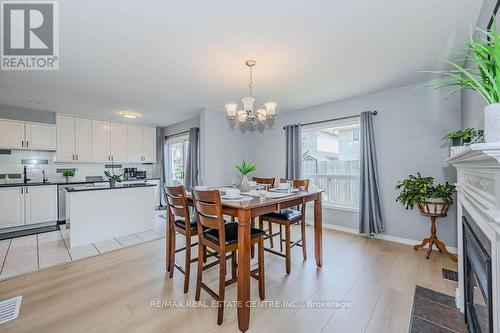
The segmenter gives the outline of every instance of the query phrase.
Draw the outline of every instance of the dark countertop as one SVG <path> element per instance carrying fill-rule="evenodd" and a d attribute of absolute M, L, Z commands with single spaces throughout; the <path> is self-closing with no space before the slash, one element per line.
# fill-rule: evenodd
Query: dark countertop
<path fill-rule="evenodd" d="M 80 192 L 87 191 L 108 190 L 125 189 L 136 188 L 151 187 L 155 187 L 158 185 L 152 184 L 142 183 L 138 183 L 136 184 L 117 184 L 113 187 L 110 187 L 109 184 L 105 186 L 76 186 L 72 188 L 71 187 L 66 189 L 66 192 Z"/>
<path fill-rule="evenodd" d="M 46 182 L 36 181 L 31 181 L 27 183 L 23 183 L 22 181 L 17 181 L 12 180 L 8 183 L 3 183 L 3 180 L 0 180 L 0 188 L 7 187 L 35 186 L 58 185 L 75 185 L 82 184 L 105 183 L 109 182 L 105 180 L 99 181 L 72 181 L 68 182 L 64 181 L 50 181 Z M 159 178 L 148 178 L 146 179 L 137 179 L 123 180 L 126 181 L 142 181 L 159 180 Z"/>

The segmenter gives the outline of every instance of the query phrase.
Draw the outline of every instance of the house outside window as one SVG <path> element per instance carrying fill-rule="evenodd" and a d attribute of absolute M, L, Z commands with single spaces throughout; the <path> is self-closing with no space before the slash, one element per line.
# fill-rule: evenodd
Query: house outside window
<path fill-rule="evenodd" d="M 303 178 L 310 179 L 310 187 L 324 190 L 323 197 L 323 202 L 326 207 L 343 208 L 354 210 L 358 208 L 359 198 L 360 154 L 360 122 L 359 117 L 346 119 L 305 126 L 302 130 L 302 172 Z"/>

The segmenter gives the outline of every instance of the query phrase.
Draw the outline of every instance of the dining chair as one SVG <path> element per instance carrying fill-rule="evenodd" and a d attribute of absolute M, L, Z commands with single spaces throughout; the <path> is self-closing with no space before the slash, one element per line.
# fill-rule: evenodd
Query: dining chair
<path fill-rule="evenodd" d="M 256 181 L 257 183 L 258 184 L 267 185 L 271 188 L 275 186 L 275 178 L 252 177 L 252 181 Z M 264 228 L 263 223 L 260 223 L 259 226 L 260 229 L 265 231 L 266 233 L 265 239 L 269 239 L 271 249 L 272 248 L 274 247 L 274 238 L 272 237 L 268 237 L 268 236 L 273 234 L 272 228 L 272 224 L 270 223 L 268 224 L 268 228 L 266 231 Z M 253 256 L 253 248 L 252 246 L 252 258 Z M 254 221 L 251 222 L 254 223 Z"/>
<path fill-rule="evenodd" d="M 265 237 L 271 239 L 279 235 L 280 243 L 280 253 L 269 248 L 264 248 L 264 250 L 271 253 L 285 258 L 286 269 L 286 273 L 289 274 L 291 270 L 291 247 L 298 246 L 302 247 L 303 256 L 304 260 L 307 259 L 306 244 L 305 219 L 305 213 L 306 205 L 302 203 L 298 209 L 288 208 L 282 209 L 281 211 L 269 213 L 259 217 L 259 226 L 261 226 L 265 220 L 268 222 L 272 231 L 271 223 L 275 223 L 279 225 L 279 232 L 275 233 L 269 232 L 269 236 Z M 309 186 L 309 179 L 301 180 L 297 179 L 293 180 L 288 180 L 281 177 L 280 182 L 292 181 L 293 188 L 298 188 L 307 191 Z M 299 240 L 292 242 L 290 235 L 290 227 L 295 224 L 300 224 L 301 228 L 301 237 Z M 283 252 L 283 243 L 285 243 L 285 254 L 281 253 Z M 284 240 L 282 230 L 284 226 L 285 232 Z"/>
<path fill-rule="evenodd" d="M 197 258 L 191 259 L 191 248 L 199 243 L 191 243 L 191 237 L 198 235 L 198 232 L 195 214 L 190 214 L 187 197 L 184 186 L 168 186 L 164 186 L 168 208 L 174 217 L 174 221 L 168 221 L 170 230 L 168 242 L 169 250 L 169 262 L 168 267 L 170 268 L 169 277 L 173 278 L 174 268 L 178 269 L 181 273 L 185 275 L 184 280 L 184 293 L 187 293 L 189 288 L 190 272 L 190 263 L 197 262 Z M 185 250 L 185 264 L 184 269 L 181 267 L 175 264 L 175 254 L 184 250 Z M 176 232 L 185 236 L 185 246 L 176 250 Z"/>
<path fill-rule="evenodd" d="M 219 190 L 211 190 L 205 191 L 197 190 L 193 190 L 194 204 L 197 216 L 198 242 L 198 264 L 196 290 L 195 300 L 199 301 L 202 288 L 210 295 L 217 300 L 218 310 L 217 324 L 221 326 L 223 319 L 225 292 L 225 287 L 237 282 L 237 265 L 238 233 L 238 223 L 225 223 L 223 213 Z M 203 261 L 203 253 L 207 247 L 218 253 L 219 273 L 219 286 L 218 294 L 202 282 L 203 271 L 205 268 Z M 262 301 L 265 297 L 264 264 L 263 231 L 255 228 L 251 228 L 251 244 L 258 244 L 258 267 L 250 272 L 250 275 L 258 280 L 259 288 L 259 295 Z M 231 279 L 226 281 L 226 260 L 231 258 Z M 229 256 L 225 255 L 230 252 Z"/>

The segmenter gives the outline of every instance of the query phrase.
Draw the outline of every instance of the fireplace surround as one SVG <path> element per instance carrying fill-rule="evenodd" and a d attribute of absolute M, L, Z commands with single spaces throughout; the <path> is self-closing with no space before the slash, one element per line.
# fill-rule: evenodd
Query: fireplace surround
<path fill-rule="evenodd" d="M 457 306 L 465 315 L 468 327 L 470 332 L 488 332 L 500 333 L 500 184 L 500 143 L 471 144 L 462 151 L 446 160 L 457 169 L 457 203 L 458 285 L 455 296 Z"/>

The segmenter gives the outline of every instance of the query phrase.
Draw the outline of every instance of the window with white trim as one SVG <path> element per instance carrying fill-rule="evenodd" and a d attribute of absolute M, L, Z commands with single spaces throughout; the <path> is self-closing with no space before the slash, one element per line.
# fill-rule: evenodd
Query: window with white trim
<path fill-rule="evenodd" d="M 189 134 L 184 134 L 186 135 L 175 136 L 171 138 L 167 138 L 166 142 L 165 157 L 165 166 L 166 184 L 173 185 L 184 184 L 185 163 L 187 159 L 187 154 L 189 142 Z"/>
<path fill-rule="evenodd" d="M 323 197 L 323 202 L 326 206 L 341 207 L 353 209 L 358 209 L 359 197 L 360 157 L 360 121 L 359 117 L 350 118 L 303 126 L 302 131 L 302 172 L 303 178 L 310 179 L 310 187 L 324 190 Z"/>

